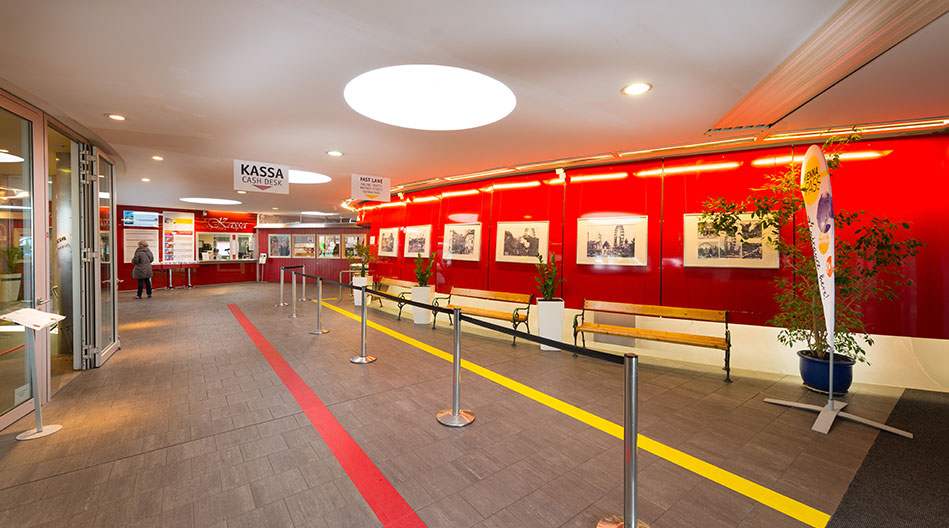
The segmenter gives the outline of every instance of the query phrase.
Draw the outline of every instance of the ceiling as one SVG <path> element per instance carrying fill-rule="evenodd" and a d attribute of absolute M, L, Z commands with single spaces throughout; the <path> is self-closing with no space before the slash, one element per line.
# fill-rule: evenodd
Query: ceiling
<path fill-rule="evenodd" d="M 230 0 L 142 2 L 96 0 L 50 4 L 33 0 L 7 0 L 0 37 L 0 85 L 105 143 L 126 164 L 116 191 L 121 204 L 182 207 L 179 196 L 202 196 L 243 200 L 232 210 L 288 213 L 310 210 L 333 211 L 348 194 L 350 173 L 388 176 L 394 184 L 538 161 L 709 140 L 705 133 L 841 9 L 854 2 L 831 0 L 632 1 L 628 0 L 518 2 L 487 0 L 477 2 L 410 0 L 400 1 Z M 844 72 L 833 86 L 773 125 L 772 131 L 949 115 L 949 17 L 942 16 L 854 73 Z M 342 97 L 344 84 L 364 71 L 397 64 L 442 64 L 476 70 L 506 83 L 518 97 L 517 108 L 503 121 L 475 129 L 445 132 L 408 130 L 372 121 L 349 109 Z M 335 180 L 323 185 L 291 185 L 290 195 L 234 194 L 232 166 L 235 159 L 280 163 L 329 175 Z M 633 81 L 650 82 L 655 89 L 641 97 L 622 96 L 619 89 Z M 128 116 L 124 123 L 106 119 L 107 112 Z M 333 148 L 346 154 L 338 159 L 324 154 Z"/>

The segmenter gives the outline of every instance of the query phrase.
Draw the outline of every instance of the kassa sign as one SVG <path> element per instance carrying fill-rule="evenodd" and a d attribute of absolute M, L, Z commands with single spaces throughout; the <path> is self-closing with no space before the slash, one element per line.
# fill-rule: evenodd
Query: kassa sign
<path fill-rule="evenodd" d="M 270 163 L 238 160 L 234 160 L 234 190 L 283 194 L 289 194 L 289 170 L 287 166 Z"/>

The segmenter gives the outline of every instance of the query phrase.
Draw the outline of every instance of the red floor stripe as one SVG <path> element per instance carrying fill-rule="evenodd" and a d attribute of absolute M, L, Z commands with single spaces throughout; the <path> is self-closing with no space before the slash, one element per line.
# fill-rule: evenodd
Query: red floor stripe
<path fill-rule="evenodd" d="M 294 397 L 318 433 L 325 442 L 384 527 L 397 528 L 408 528 L 425 527 L 425 525 L 404 499 L 335 418 L 329 410 L 278 352 L 256 328 L 235 304 L 227 304 L 231 312 Z"/>

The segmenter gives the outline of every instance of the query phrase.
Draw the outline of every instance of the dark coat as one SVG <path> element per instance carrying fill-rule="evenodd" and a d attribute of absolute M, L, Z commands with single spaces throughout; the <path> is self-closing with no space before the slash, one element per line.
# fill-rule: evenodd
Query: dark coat
<path fill-rule="evenodd" d="M 153 274 L 151 263 L 153 262 L 154 258 L 152 253 L 148 247 L 138 247 L 136 250 L 131 262 L 134 266 L 132 273 L 132 277 L 135 279 L 148 279 L 152 278 Z"/>

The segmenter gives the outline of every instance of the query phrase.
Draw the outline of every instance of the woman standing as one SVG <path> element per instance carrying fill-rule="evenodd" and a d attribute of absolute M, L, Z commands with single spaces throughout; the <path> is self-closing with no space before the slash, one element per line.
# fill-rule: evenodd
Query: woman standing
<path fill-rule="evenodd" d="M 133 278 L 138 280 L 138 286 L 136 299 L 142 299 L 143 285 L 146 289 L 148 298 L 151 298 L 152 292 L 151 280 L 153 273 L 151 264 L 154 259 L 153 255 L 149 248 L 147 241 L 140 241 L 131 262 L 134 266 L 132 273 Z"/>

